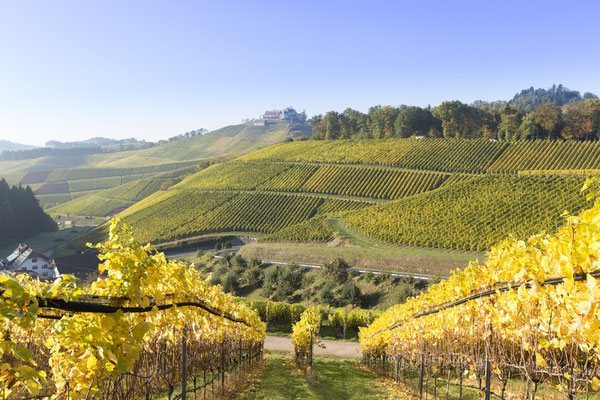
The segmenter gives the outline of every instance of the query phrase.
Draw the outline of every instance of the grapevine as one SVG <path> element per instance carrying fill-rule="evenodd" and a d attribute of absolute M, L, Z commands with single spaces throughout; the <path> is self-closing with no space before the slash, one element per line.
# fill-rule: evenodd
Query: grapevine
<path fill-rule="evenodd" d="M 594 276 L 599 272 L 598 255 L 600 251 L 600 199 L 596 198 L 593 207 L 575 216 L 567 216 L 565 224 L 553 235 L 541 233 L 524 240 L 507 240 L 492 248 L 484 264 L 473 262 L 465 269 L 454 271 L 448 279 L 431 287 L 427 292 L 389 309 L 369 327 L 360 330 L 361 345 L 366 356 L 389 356 L 415 360 L 424 353 L 442 360 L 450 360 L 458 354 L 469 364 L 472 372 L 477 372 L 484 351 L 493 362 L 493 372 L 501 378 L 507 371 L 507 366 L 522 366 L 520 373 L 537 385 L 551 378 L 566 395 L 573 396 L 585 390 L 588 381 L 593 390 L 600 389 L 596 368 L 600 362 L 600 331 L 599 284 Z M 438 305 L 449 304 L 473 294 L 491 289 L 493 294 L 489 296 L 475 296 L 469 301 L 460 301 L 458 306 L 442 307 L 439 312 L 427 313 Z M 584 187 L 593 186 L 595 191 L 589 196 L 596 195 L 597 185 L 588 181 Z M 554 284 L 544 284 L 558 277 L 565 278 Z M 506 286 L 510 290 L 498 290 Z"/>
<path fill-rule="evenodd" d="M 293 325 L 292 334 L 292 341 L 297 357 L 306 358 L 311 350 L 311 337 L 312 339 L 312 345 L 319 345 L 318 335 L 322 318 L 320 306 L 311 306 L 303 312 L 298 322 Z"/>
<path fill-rule="evenodd" d="M 0 342 L 0 348 L 4 355 L 9 351 L 22 362 L 3 365 L 1 379 L 5 386 L 5 399 L 12 391 L 17 398 L 25 391 L 34 394 L 42 390 L 50 391 L 58 398 L 102 398 L 103 393 L 116 390 L 124 383 L 118 377 L 144 366 L 149 367 L 148 355 L 153 353 L 159 356 L 168 349 L 176 347 L 185 328 L 191 347 L 218 348 L 234 339 L 248 346 L 261 346 L 265 335 L 265 327 L 255 312 L 201 278 L 200 273 L 183 263 L 169 260 L 150 245 L 142 246 L 135 241 L 127 224 L 114 219 L 110 227 L 110 240 L 96 246 L 100 251 L 103 262 L 99 267 L 100 276 L 88 289 L 74 285 L 71 278 L 64 278 L 53 284 L 45 284 L 21 277 L 18 281 L 8 277 L 2 278 L 1 284 L 4 290 L 0 298 L 3 318 L 0 326 L 7 334 Z M 37 318 L 40 307 L 46 307 L 45 303 L 39 305 L 36 297 L 62 297 L 68 300 L 77 299 L 80 295 L 101 297 L 131 307 L 150 307 L 151 311 L 144 313 L 78 313 L 63 316 L 57 320 L 41 320 Z M 188 302 L 200 299 L 223 313 L 244 321 L 244 325 L 193 307 L 175 307 L 160 311 L 156 305 Z M 33 345 L 38 360 L 33 360 Z"/>

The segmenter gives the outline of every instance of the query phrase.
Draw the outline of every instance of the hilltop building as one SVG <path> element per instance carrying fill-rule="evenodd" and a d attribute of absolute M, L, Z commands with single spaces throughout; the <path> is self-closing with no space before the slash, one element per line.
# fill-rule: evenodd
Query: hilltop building
<path fill-rule="evenodd" d="M 8 257 L 0 260 L 0 273 L 10 275 L 24 273 L 37 277 L 43 280 L 57 279 L 60 275 L 56 266 L 48 257 L 35 251 L 26 244 L 20 244 Z"/>
<path fill-rule="evenodd" d="M 267 111 L 263 114 L 262 118 L 266 121 L 279 120 L 288 120 L 291 122 L 301 122 L 306 120 L 306 116 L 305 112 L 299 113 L 292 107 L 288 107 L 282 110 L 273 110 Z"/>
<path fill-rule="evenodd" d="M 266 120 L 279 120 L 283 119 L 283 115 L 282 111 L 278 110 L 273 110 L 269 111 L 266 111 L 263 116 L 263 119 Z"/>

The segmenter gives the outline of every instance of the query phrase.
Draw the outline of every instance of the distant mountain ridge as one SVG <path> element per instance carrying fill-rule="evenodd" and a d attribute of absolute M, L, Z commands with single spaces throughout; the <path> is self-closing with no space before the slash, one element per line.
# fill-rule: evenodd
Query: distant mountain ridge
<path fill-rule="evenodd" d="M 83 148 L 92 147 L 90 148 L 101 147 L 123 144 L 146 143 L 144 140 L 138 140 L 134 138 L 118 139 L 114 139 L 102 137 L 95 137 L 88 139 L 79 141 L 65 142 L 58 141 L 54 140 L 46 142 L 45 146 L 48 147 L 58 149 Z"/>
<path fill-rule="evenodd" d="M 22 144 L 9 141 L 5 140 L 0 140 L 0 153 L 4 151 L 15 151 L 31 149 L 35 148 L 36 146 Z"/>

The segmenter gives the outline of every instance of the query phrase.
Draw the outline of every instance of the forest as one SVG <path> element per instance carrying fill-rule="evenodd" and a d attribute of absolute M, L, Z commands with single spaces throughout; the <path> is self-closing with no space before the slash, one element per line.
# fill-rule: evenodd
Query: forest
<path fill-rule="evenodd" d="M 406 105 L 394 106 L 373 106 L 365 113 L 349 108 L 342 112 L 330 111 L 323 115 L 317 115 L 309 120 L 313 127 L 313 139 L 343 139 L 402 138 L 415 137 L 484 139 L 508 141 L 534 139 L 594 140 L 600 138 L 600 100 L 596 95 L 586 92 L 583 96 L 577 91 L 573 91 L 559 85 L 546 90 L 530 88 L 522 91 L 509 101 L 499 101 L 491 102 L 477 101 L 469 105 L 456 100 L 443 102 L 437 107 L 422 107 Z"/>
<path fill-rule="evenodd" d="M 10 241 L 22 240 L 41 232 L 55 231 L 57 228 L 55 221 L 43 211 L 29 186 L 25 188 L 18 186 L 10 186 L 3 178 L 0 182 L 0 222 L 0 242 L 4 243 Z"/>

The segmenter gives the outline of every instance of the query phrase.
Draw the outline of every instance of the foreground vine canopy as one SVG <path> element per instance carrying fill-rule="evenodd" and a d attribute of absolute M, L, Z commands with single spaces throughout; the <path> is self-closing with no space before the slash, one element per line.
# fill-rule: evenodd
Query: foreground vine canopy
<path fill-rule="evenodd" d="M 11 277 L 0 275 L 0 308 L 1 318 L 0 359 L 4 360 L 0 367 L 1 399 L 15 399 L 37 394 L 52 395 L 54 399 L 102 397 L 102 391 L 109 387 L 114 388 L 119 377 L 132 371 L 137 367 L 141 354 L 154 354 L 156 358 L 170 348 L 178 346 L 183 331 L 187 332 L 188 341 L 193 348 L 217 348 L 227 340 L 234 340 L 245 346 L 262 346 L 265 335 L 265 327 L 256 312 L 201 278 L 200 273 L 183 263 L 169 260 L 150 245 L 141 246 L 132 238 L 130 226 L 116 219 L 111 221 L 110 237 L 105 243 L 96 245 L 103 263 L 99 267 L 100 277 L 88 287 L 79 286 L 73 277 L 65 276 L 53 283 L 44 283 L 22 275 Z M 98 296 L 110 304 L 150 308 L 150 312 L 132 313 L 120 311 L 112 313 L 92 313 L 86 312 L 56 315 L 54 319 L 40 319 L 38 315 L 50 313 L 44 307 L 45 299 L 56 298 L 70 301 Z M 221 315 L 215 315 L 200 308 L 183 306 L 159 310 L 157 305 L 170 305 L 183 302 L 200 302 L 220 311 Z"/>
<path fill-rule="evenodd" d="M 600 364 L 600 284 L 594 276 L 600 271 L 600 203 L 597 180 L 588 180 L 582 189 L 588 192 L 588 200 L 595 199 L 592 207 L 575 216 L 564 215 L 566 222 L 555 234 L 540 233 L 525 240 L 506 240 L 492 248 L 483 264 L 472 262 L 466 269 L 454 271 L 449 278 L 433 286 L 426 292 L 388 310 L 368 327 L 360 330 L 360 343 L 367 357 L 388 357 L 417 361 L 423 353 L 447 363 L 458 355 L 470 365 L 471 373 L 481 366 L 481 361 L 485 354 L 493 364 L 492 370 L 502 381 L 516 365 L 522 376 L 536 385 L 545 383 L 553 385 L 571 398 L 589 388 L 600 390 L 597 369 Z M 491 290 L 492 295 L 473 299 L 451 307 L 446 306 L 473 294 Z M 552 278 L 565 278 L 556 285 Z"/>
<path fill-rule="evenodd" d="M 301 358 L 308 357 L 311 351 L 311 345 L 319 345 L 318 335 L 322 320 L 321 309 L 319 306 L 311 306 L 302 313 L 298 322 L 293 325 L 293 329 L 291 336 L 296 355 Z"/>

